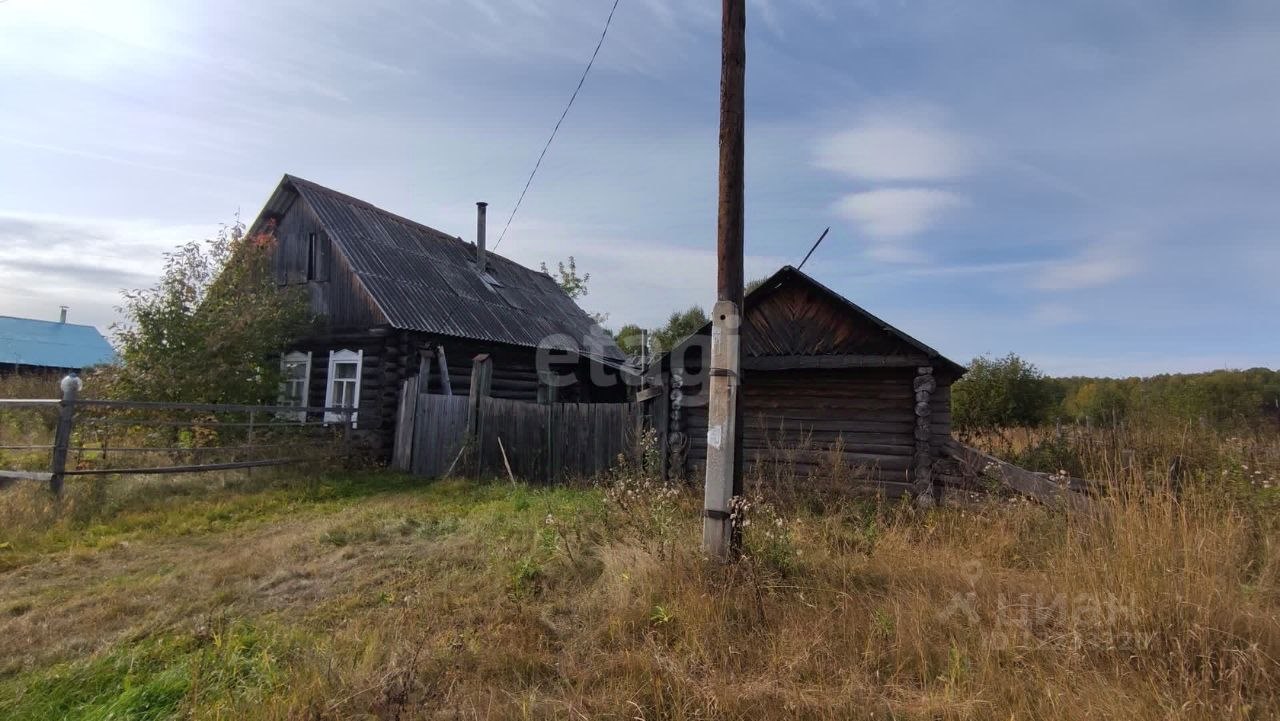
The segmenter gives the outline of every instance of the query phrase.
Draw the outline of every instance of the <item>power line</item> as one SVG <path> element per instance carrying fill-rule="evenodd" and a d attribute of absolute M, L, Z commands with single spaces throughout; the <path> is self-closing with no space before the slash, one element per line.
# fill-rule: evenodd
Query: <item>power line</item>
<path fill-rule="evenodd" d="M 583 86 L 588 75 L 600 51 L 619 4 L 621 0 L 614 0 L 613 4 L 598 42 L 585 69 L 563 112 L 555 125 L 551 134 L 543 148 L 539 157 L 494 247 L 495 251 L 504 239 L 513 219 L 530 187 L 532 182 L 556 135 Z"/>

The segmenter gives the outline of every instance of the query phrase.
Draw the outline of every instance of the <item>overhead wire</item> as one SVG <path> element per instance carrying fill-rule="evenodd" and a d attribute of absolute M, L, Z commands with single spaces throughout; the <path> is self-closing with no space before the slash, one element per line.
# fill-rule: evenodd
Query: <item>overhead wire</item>
<path fill-rule="evenodd" d="M 614 0 L 613 4 L 597 44 L 586 67 L 583 72 L 564 110 L 557 121 L 536 162 L 522 191 L 497 241 L 494 245 L 495 251 L 502 243 L 550 147 L 567 115 L 583 86 L 587 77 L 591 70 L 606 37 L 619 4 L 621 0 Z"/>

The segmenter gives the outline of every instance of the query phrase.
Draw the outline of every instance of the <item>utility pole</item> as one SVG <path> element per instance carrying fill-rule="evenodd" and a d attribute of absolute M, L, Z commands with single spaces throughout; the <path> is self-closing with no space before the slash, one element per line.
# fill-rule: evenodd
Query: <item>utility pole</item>
<path fill-rule="evenodd" d="M 741 364 L 739 338 L 744 286 L 743 257 L 744 215 L 745 59 L 746 0 L 722 0 L 722 64 L 719 149 L 719 195 L 717 233 L 718 299 L 713 308 L 704 511 L 703 548 L 710 556 L 722 560 L 731 558 L 736 546 L 730 516 L 733 497 L 742 494 L 739 391 Z"/>

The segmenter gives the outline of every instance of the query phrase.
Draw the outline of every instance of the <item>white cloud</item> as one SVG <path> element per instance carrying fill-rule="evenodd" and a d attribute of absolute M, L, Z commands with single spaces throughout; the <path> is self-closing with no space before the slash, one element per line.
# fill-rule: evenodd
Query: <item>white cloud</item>
<path fill-rule="evenodd" d="M 8 280 L 0 290 L 0 314 L 51 319 L 56 317 L 59 305 L 70 305 L 73 321 L 95 325 L 104 331 L 119 318 L 115 306 L 121 302 L 120 289 L 148 287 L 157 281 L 163 268 L 163 254 L 192 239 L 210 237 L 217 232 L 217 225 L 166 225 L 157 222 L 68 217 L 0 210 L 0 246 L 7 248 L 0 262 L 0 275 Z"/>
<path fill-rule="evenodd" d="M 853 128 L 827 136 L 817 144 L 814 163 L 821 168 L 841 173 L 857 179 L 876 181 L 936 181 L 953 179 L 967 175 L 974 170 L 976 151 L 972 140 L 960 134 L 941 127 L 934 112 L 917 109 L 908 109 L 873 114 L 865 117 Z"/>
<path fill-rule="evenodd" d="M 819 141 L 815 150 L 815 165 L 860 180 L 878 183 L 908 181 L 923 182 L 951 181 L 972 173 L 975 165 L 975 144 L 970 138 L 942 126 L 940 113 L 928 106 L 884 107 L 862 116 L 852 128 L 832 134 Z M 928 259 L 923 253 L 902 241 L 936 226 L 946 214 L 970 204 L 965 196 L 952 190 L 917 185 L 910 187 L 878 187 L 848 194 L 834 204 L 834 212 L 855 224 L 862 235 L 870 239 L 867 258 L 889 263 L 920 263 Z"/>
<path fill-rule="evenodd" d="M 1097 242 L 1089 246 L 1078 257 L 1050 263 L 1044 271 L 1033 280 L 1032 285 L 1043 290 L 1073 290 L 1107 285 L 1136 274 L 1140 269 L 1134 241 L 1124 236 L 1116 236 L 1108 240 Z"/>
<path fill-rule="evenodd" d="M 920 263 L 928 260 L 927 256 L 917 249 L 903 244 L 887 243 L 876 243 L 867 249 L 866 256 L 873 260 L 888 263 Z"/>
<path fill-rule="evenodd" d="M 967 199 L 953 192 L 929 188 L 884 188 L 850 194 L 838 201 L 834 208 L 838 214 L 858 225 L 862 232 L 877 239 L 905 238 L 922 232 L 936 225 L 947 212 L 968 205 Z"/>

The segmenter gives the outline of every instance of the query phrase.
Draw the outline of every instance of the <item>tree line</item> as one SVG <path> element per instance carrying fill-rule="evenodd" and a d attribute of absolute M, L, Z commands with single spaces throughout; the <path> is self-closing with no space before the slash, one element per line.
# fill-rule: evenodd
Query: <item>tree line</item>
<path fill-rule="evenodd" d="M 1280 423 L 1280 371 L 1262 368 L 1124 378 L 1050 377 L 1012 352 L 1002 358 L 978 357 L 970 363 L 967 374 L 953 385 L 953 425 L 961 430 L 1032 426 L 1060 422 L 1102 425 L 1157 418 L 1222 427 L 1253 426 L 1267 421 Z"/>

